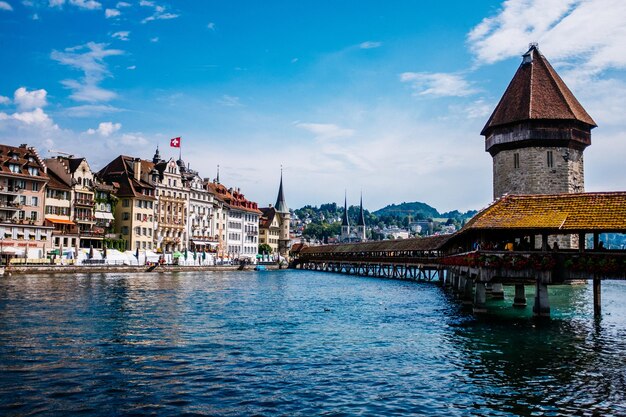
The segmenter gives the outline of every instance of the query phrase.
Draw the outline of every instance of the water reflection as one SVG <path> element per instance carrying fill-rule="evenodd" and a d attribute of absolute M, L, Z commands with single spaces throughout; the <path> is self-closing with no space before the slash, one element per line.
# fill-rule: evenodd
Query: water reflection
<path fill-rule="evenodd" d="M 91 415 L 155 414 L 244 415 L 318 415 L 323 413 L 393 415 L 419 414 L 434 415 L 624 415 L 626 328 L 621 300 L 626 293 L 623 283 L 604 284 L 604 317 L 594 322 L 588 286 L 551 288 L 550 297 L 554 320 L 539 322 L 530 318 L 530 306 L 524 311 L 511 309 L 512 292 L 507 293 L 508 300 L 489 303 L 491 316 L 476 320 L 439 288 L 432 285 L 315 273 L 290 272 L 263 273 L 94 275 L 38 277 L 10 277 L 0 282 L 0 415 L 63 415 L 79 411 Z"/>

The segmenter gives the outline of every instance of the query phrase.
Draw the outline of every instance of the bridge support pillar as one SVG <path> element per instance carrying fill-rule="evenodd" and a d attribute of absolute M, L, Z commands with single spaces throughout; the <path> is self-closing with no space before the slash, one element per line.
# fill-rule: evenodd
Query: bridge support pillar
<path fill-rule="evenodd" d="M 594 315 L 598 317 L 601 313 L 601 282 L 600 278 L 596 275 L 594 275 L 593 280 L 593 295 Z"/>
<path fill-rule="evenodd" d="M 487 313 L 486 304 L 486 287 L 484 282 L 476 282 L 475 288 L 473 312 L 476 314 Z"/>
<path fill-rule="evenodd" d="M 491 286 L 491 298 L 496 299 L 504 299 L 504 293 L 503 284 L 501 283 L 492 283 Z"/>
<path fill-rule="evenodd" d="M 515 287 L 515 295 L 514 300 L 513 307 L 518 307 L 523 308 L 527 306 L 527 302 L 525 292 L 525 286 L 522 284 L 516 284 Z"/>
<path fill-rule="evenodd" d="M 448 270 L 445 277 L 444 286 L 447 290 L 448 289 L 452 286 L 452 282 L 455 272 L 451 270 Z"/>
<path fill-rule="evenodd" d="M 472 305 L 473 303 L 473 290 L 474 284 L 472 279 L 468 277 L 465 281 L 465 283 L 464 290 L 462 298 L 462 304 L 465 305 Z"/>
<path fill-rule="evenodd" d="M 457 285 L 455 289 L 455 291 L 457 298 L 462 299 L 463 297 L 464 290 L 466 281 L 467 281 L 467 275 L 463 274 L 461 274 L 458 279 L 457 281 Z"/>
<path fill-rule="evenodd" d="M 536 284 L 536 290 L 533 311 L 534 317 L 550 317 L 550 310 L 548 294 L 548 286 L 540 281 L 538 280 Z"/>

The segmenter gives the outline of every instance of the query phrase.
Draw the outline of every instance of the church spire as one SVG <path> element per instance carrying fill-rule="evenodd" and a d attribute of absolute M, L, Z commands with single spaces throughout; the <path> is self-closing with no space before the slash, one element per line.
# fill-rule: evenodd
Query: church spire
<path fill-rule="evenodd" d="M 360 206 L 360 210 L 358 219 L 357 224 L 357 226 L 365 226 L 364 214 L 363 205 L 362 193 L 361 191 Z"/>
<path fill-rule="evenodd" d="M 161 158 L 158 145 L 157 146 L 155 153 L 153 157 L 153 162 L 154 164 L 158 163 L 161 159 Z"/>
<path fill-rule="evenodd" d="M 344 211 L 342 221 L 342 226 L 349 226 L 348 212 L 347 199 L 347 191 L 345 192 L 344 207 Z"/>
<path fill-rule="evenodd" d="M 282 165 L 281 167 L 281 171 L 280 182 L 279 190 L 275 206 L 276 211 L 280 213 L 287 213 L 290 211 L 289 210 L 285 201 L 285 199 L 283 189 L 282 169 Z"/>

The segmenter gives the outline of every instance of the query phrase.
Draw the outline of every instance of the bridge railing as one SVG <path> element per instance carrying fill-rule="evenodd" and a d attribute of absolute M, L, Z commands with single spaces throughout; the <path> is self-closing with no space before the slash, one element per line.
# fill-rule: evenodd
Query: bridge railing
<path fill-rule="evenodd" d="M 612 251 L 614 250 L 580 252 L 576 250 L 560 250 L 552 252 L 532 251 L 477 251 L 447 256 L 441 259 L 441 264 L 449 266 L 464 266 L 476 268 L 484 268 L 497 271 L 503 275 L 523 271 L 531 275 L 533 271 L 550 272 L 561 279 L 585 279 L 595 276 L 606 278 L 626 279 L 626 251 Z"/>

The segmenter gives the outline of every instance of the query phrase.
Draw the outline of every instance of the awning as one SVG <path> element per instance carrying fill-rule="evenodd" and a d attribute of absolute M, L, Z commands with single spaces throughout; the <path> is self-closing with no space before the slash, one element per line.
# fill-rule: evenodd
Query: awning
<path fill-rule="evenodd" d="M 191 241 L 194 245 L 199 246 L 209 246 L 216 247 L 218 246 L 218 242 L 209 241 L 195 240 L 192 239 Z"/>
<path fill-rule="evenodd" d="M 75 225 L 75 223 L 73 221 L 64 219 L 58 219 L 50 218 L 46 217 L 45 220 L 49 221 L 56 224 L 64 224 Z"/>
<path fill-rule="evenodd" d="M 96 211 L 95 213 L 95 217 L 98 219 L 114 220 L 113 214 L 108 212 L 100 212 Z"/>

